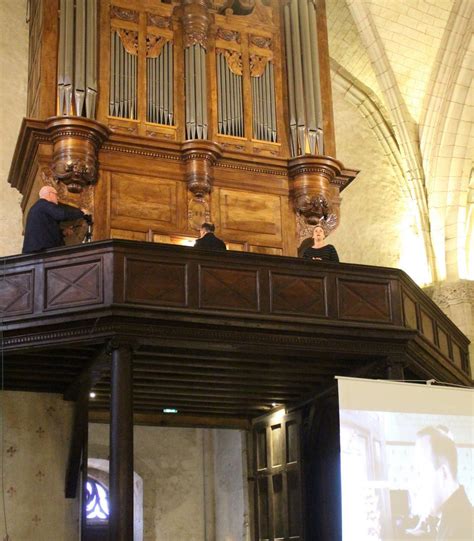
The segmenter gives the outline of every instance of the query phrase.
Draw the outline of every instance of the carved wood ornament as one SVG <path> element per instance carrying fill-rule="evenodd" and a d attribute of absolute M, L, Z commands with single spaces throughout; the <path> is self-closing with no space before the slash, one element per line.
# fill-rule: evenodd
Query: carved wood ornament
<path fill-rule="evenodd" d="M 94 184 L 97 180 L 98 168 L 97 156 L 100 148 L 109 135 L 109 130 L 103 125 L 91 120 L 79 117 L 55 117 L 49 120 L 47 128 L 51 135 L 53 146 L 53 158 L 51 167 L 55 180 L 66 185 L 69 192 L 74 193 L 80 193 L 86 186 Z"/>

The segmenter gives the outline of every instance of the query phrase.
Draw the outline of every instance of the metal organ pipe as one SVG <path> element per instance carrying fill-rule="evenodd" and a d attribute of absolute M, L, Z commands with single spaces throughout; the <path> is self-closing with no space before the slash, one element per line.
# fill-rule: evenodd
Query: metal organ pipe
<path fill-rule="evenodd" d="M 322 129 L 321 96 L 319 73 L 319 59 L 317 45 L 316 11 L 312 0 L 290 0 L 290 5 L 285 5 L 284 14 L 285 37 L 287 53 L 287 63 L 290 137 L 292 156 L 307 154 L 319 154 L 323 153 Z"/>
<path fill-rule="evenodd" d="M 58 114 L 65 115 L 86 116 L 90 118 L 95 118 L 95 107 L 97 91 L 97 63 L 96 59 L 97 51 L 97 5 L 96 0 L 60 0 L 57 82 L 58 90 Z"/>

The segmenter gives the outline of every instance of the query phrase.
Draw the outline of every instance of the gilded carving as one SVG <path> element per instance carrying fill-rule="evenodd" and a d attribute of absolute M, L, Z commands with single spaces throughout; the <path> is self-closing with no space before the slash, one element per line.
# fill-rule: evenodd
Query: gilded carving
<path fill-rule="evenodd" d="M 118 32 L 122 43 L 127 53 L 134 55 L 138 55 L 138 32 L 130 30 L 123 29 L 119 29 Z"/>
<path fill-rule="evenodd" d="M 138 23 L 139 19 L 139 13 L 136 11 L 127 9 L 112 5 L 111 8 L 111 18 L 114 18 L 130 22 L 134 22 Z"/>
<path fill-rule="evenodd" d="M 260 48 L 267 49 L 271 49 L 272 47 L 272 39 L 269 37 L 260 36 L 256 35 L 250 35 L 249 40 L 250 38 L 250 44 Z"/>
<path fill-rule="evenodd" d="M 88 186 L 96 182 L 98 169 L 97 154 L 102 144 L 111 132 L 107 128 L 99 123 L 77 118 L 73 119 L 66 117 L 52 119 L 48 126 L 52 135 L 53 145 L 53 155 L 51 170 L 56 181 L 67 186 L 67 190 L 72 193 L 80 193 Z"/>
<path fill-rule="evenodd" d="M 161 36 L 151 35 L 153 34 L 147 34 L 146 41 L 146 56 L 149 58 L 155 58 L 159 56 L 163 47 L 167 41 L 165 37 Z"/>
<path fill-rule="evenodd" d="M 219 27 L 217 30 L 216 38 L 231 42 L 234 41 L 240 44 L 241 42 L 241 36 L 240 32 L 230 30 Z"/>
<path fill-rule="evenodd" d="M 241 76 L 242 74 L 242 58 L 241 53 L 227 49 L 217 48 L 216 50 L 216 54 L 223 54 L 225 57 L 227 65 L 233 74 Z"/>
<path fill-rule="evenodd" d="M 252 54 L 250 57 L 250 72 L 252 77 L 259 77 L 263 75 L 267 63 L 270 59 L 269 57 Z"/>
<path fill-rule="evenodd" d="M 202 223 L 211 221 L 209 206 L 208 202 L 204 199 L 200 198 L 194 198 L 194 197 L 189 200 L 188 205 L 188 224 L 189 228 L 195 230 L 199 230 L 202 224 Z"/>
<path fill-rule="evenodd" d="M 211 20 L 210 19 L 211 16 L 209 10 L 210 4 L 210 0 L 183 0 L 183 16 L 182 16 L 184 35 L 184 44 L 186 48 L 195 45 L 200 45 L 205 48 L 207 48 L 208 33 Z"/>
<path fill-rule="evenodd" d="M 171 28 L 172 24 L 172 22 L 171 17 L 162 16 L 157 14 L 147 13 L 147 25 L 165 29 L 167 28 Z"/>

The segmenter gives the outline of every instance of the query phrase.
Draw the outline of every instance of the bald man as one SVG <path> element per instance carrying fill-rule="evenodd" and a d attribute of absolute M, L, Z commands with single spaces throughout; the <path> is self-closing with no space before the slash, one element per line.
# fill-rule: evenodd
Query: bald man
<path fill-rule="evenodd" d="M 26 254 L 64 245 L 64 241 L 62 232 L 59 223 L 63 221 L 80 219 L 84 217 L 85 213 L 83 210 L 60 206 L 58 204 L 58 197 L 57 190 L 51 186 L 43 186 L 39 192 L 40 199 L 32 206 L 27 216 L 22 253 Z"/>

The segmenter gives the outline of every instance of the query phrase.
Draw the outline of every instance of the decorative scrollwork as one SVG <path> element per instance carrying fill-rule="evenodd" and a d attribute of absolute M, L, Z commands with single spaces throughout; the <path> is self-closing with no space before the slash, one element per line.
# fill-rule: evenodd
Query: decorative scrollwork
<path fill-rule="evenodd" d="M 115 18 L 126 21 L 133 22 L 137 22 L 138 24 L 139 18 L 139 13 L 136 11 L 127 9 L 112 5 L 111 8 L 111 18 Z"/>
<path fill-rule="evenodd" d="M 147 13 L 147 25 L 152 26 L 154 26 L 160 28 L 171 28 L 172 24 L 172 20 L 171 17 L 162 16 L 157 14 Z"/>
<path fill-rule="evenodd" d="M 219 27 L 217 30 L 216 38 L 231 42 L 234 41 L 239 44 L 241 43 L 241 36 L 240 32 L 230 30 Z"/>
<path fill-rule="evenodd" d="M 256 35 L 250 35 L 250 44 L 263 49 L 272 49 L 272 39 L 269 37 L 260 36 Z"/>
<path fill-rule="evenodd" d="M 225 56 L 226 62 L 230 70 L 236 75 L 242 76 L 242 57 L 239 52 L 226 49 L 216 48 L 216 54 L 222 54 Z"/>
<path fill-rule="evenodd" d="M 252 77 L 258 77 L 262 76 L 265 70 L 266 64 L 270 61 L 269 57 L 252 54 L 250 57 L 250 72 Z"/>
<path fill-rule="evenodd" d="M 149 58 L 155 58 L 159 56 L 163 47 L 167 41 L 165 37 L 161 36 L 151 35 L 153 34 L 147 34 L 146 41 L 146 56 Z"/>
<path fill-rule="evenodd" d="M 123 29 L 119 29 L 118 32 L 122 43 L 127 53 L 134 55 L 138 55 L 138 32 L 130 30 Z"/>

